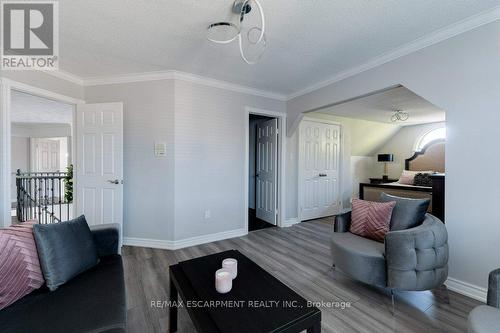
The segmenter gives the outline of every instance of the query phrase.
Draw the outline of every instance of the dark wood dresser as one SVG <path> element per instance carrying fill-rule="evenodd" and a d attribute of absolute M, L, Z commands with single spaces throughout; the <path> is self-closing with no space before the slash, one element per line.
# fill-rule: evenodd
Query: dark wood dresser
<path fill-rule="evenodd" d="M 445 222 L 445 174 L 441 173 L 442 174 L 435 174 L 431 176 L 432 180 L 432 214 L 437 217 L 442 221 Z"/>

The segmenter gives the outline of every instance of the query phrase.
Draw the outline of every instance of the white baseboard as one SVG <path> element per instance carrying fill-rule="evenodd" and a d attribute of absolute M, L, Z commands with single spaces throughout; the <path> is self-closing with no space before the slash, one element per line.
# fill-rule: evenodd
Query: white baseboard
<path fill-rule="evenodd" d="M 152 239 L 129 237 L 123 237 L 123 245 L 131 246 L 135 246 L 155 248 L 161 249 L 174 250 L 183 248 L 217 241 L 231 238 L 244 236 L 248 233 L 246 229 L 241 229 L 233 230 L 217 233 L 199 236 L 178 240 L 173 241 L 169 240 L 164 240 Z"/>
<path fill-rule="evenodd" d="M 152 239 L 142 238 L 128 237 L 124 237 L 123 240 L 123 245 L 126 246 L 147 247 L 148 248 L 169 249 L 170 250 L 174 249 L 174 241 L 164 240 Z"/>
<path fill-rule="evenodd" d="M 482 287 L 477 286 L 463 281 L 452 278 L 448 278 L 445 283 L 448 289 L 455 292 L 482 302 L 486 303 L 487 295 L 487 289 Z"/>
<path fill-rule="evenodd" d="M 284 227 L 289 227 L 300 222 L 298 218 L 288 218 L 290 219 L 285 219 L 283 226 Z"/>

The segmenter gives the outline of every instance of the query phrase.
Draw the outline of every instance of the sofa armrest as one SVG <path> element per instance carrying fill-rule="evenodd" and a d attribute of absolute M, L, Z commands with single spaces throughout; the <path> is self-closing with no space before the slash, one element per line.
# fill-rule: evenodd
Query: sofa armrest
<path fill-rule="evenodd" d="M 93 237 L 94 242 L 97 248 L 98 256 L 101 257 L 105 256 L 119 253 L 119 245 L 120 225 L 117 223 L 109 223 L 111 224 L 94 225 L 90 227 Z"/>
<path fill-rule="evenodd" d="M 351 221 L 351 211 L 338 215 L 335 216 L 334 227 L 334 232 L 339 232 L 341 233 L 350 231 L 349 230 L 349 229 Z"/>
<path fill-rule="evenodd" d="M 488 290 L 487 299 L 487 303 L 488 305 L 493 307 L 500 308 L 500 269 L 497 269 L 490 272 L 489 277 Z"/>
<path fill-rule="evenodd" d="M 388 232 L 385 237 L 385 253 L 387 265 L 387 269 L 388 287 L 401 290 L 429 290 L 441 286 L 447 278 L 448 272 L 448 255 L 447 232 L 444 224 L 434 216 L 427 214 L 424 222 L 420 225 L 411 229 Z"/>

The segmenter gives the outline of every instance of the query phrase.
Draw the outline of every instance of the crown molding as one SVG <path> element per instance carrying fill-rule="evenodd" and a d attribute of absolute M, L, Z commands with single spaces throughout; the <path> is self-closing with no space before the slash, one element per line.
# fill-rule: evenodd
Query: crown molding
<path fill-rule="evenodd" d="M 428 35 L 424 36 L 373 59 L 365 63 L 344 71 L 340 72 L 328 79 L 317 83 L 289 95 L 270 92 L 246 86 L 189 73 L 174 70 L 107 76 L 84 78 L 62 70 L 54 71 L 43 71 L 52 76 L 77 84 L 84 86 L 92 86 L 160 80 L 175 79 L 226 90 L 283 101 L 288 101 L 298 97 L 309 93 L 392 61 L 476 28 L 500 19 L 500 5 L 487 11 L 477 14 L 438 30 Z"/>
<path fill-rule="evenodd" d="M 164 80 L 175 79 L 175 71 L 168 70 L 170 71 L 162 71 L 150 72 L 136 73 L 117 75 L 105 76 L 101 76 L 91 77 L 83 79 L 83 86 L 95 86 L 102 85 L 119 84 L 126 83 L 143 82 L 160 80 Z"/>
<path fill-rule="evenodd" d="M 172 70 L 167 71 L 147 72 L 113 76 L 87 78 L 83 80 L 83 86 L 93 86 L 114 84 L 151 81 L 160 80 L 180 80 L 193 83 L 226 90 L 283 101 L 286 101 L 286 96 L 281 94 L 266 91 L 224 81 L 206 77 L 190 73 Z"/>
<path fill-rule="evenodd" d="M 183 72 L 178 71 L 174 71 L 174 78 L 178 80 L 195 83 L 221 89 L 252 95 L 267 98 L 283 101 L 287 101 L 287 96 L 282 94 L 267 91 L 245 86 L 237 84 L 219 80 L 201 76 L 194 74 Z"/>
<path fill-rule="evenodd" d="M 425 36 L 403 45 L 389 52 L 383 54 L 365 63 L 347 70 L 343 71 L 328 79 L 312 85 L 306 88 L 291 94 L 287 96 L 287 101 L 325 87 L 332 84 L 374 68 L 425 48 L 484 25 L 500 19 L 500 5 L 492 9 L 482 12 L 450 25 L 445 27 Z"/>
<path fill-rule="evenodd" d="M 84 79 L 74 74 L 62 70 L 58 70 L 56 71 L 42 71 L 45 73 L 54 77 L 65 80 L 78 85 L 84 85 Z"/>

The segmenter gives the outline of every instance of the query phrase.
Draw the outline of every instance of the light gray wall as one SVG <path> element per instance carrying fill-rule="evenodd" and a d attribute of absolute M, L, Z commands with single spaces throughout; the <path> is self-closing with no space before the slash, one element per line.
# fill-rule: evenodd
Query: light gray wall
<path fill-rule="evenodd" d="M 376 172 L 375 168 L 376 166 L 376 158 L 372 156 L 351 156 L 351 169 L 350 169 L 352 177 L 352 198 L 359 198 L 359 184 L 369 182 L 369 178 L 379 176 Z"/>
<path fill-rule="evenodd" d="M 174 140 L 174 84 L 173 80 L 156 81 L 85 87 L 85 98 L 87 103 L 112 102 L 123 102 L 124 108 L 124 217 L 123 223 L 124 237 L 130 237 L 167 240 L 173 239 L 174 210 L 174 153 L 175 149 Z M 167 151 L 165 157 L 154 157 L 154 141 L 167 142 Z"/>
<path fill-rule="evenodd" d="M 0 71 L 0 76 L 33 86 L 39 88 L 70 97 L 83 100 L 84 94 L 84 90 L 83 86 L 58 78 L 40 71 Z"/>
<path fill-rule="evenodd" d="M 403 127 L 400 131 L 384 144 L 374 156 L 376 162 L 376 155 L 376 154 L 389 153 L 394 154 L 394 162 L 388 163 L 388 171 L 390 178 L 399 179 L 405 165 L 405 160 L 413 156 L 416 143 L 420 138 L 431 130 L 445 126 L 445 123 L 442 122 L 438 123 L 433 123 L 420 125 L 408 126 Z M 373 166 L 375 167 L 374 173 L 380 177 L 383 173 L 383 163 L 377 163 Z"/>
<path fill-rule="evenodd" d="M 210 87 L 178 80 L 175 85 L 175 240 L 244 228 L 246 209 L 244 201 L 245 163 L 245 106 L 274 111 L 285 111 L 285 103 L 278 101 Z M 211 219 L 204 219 L 206 210 L 210 210 Z"/>
<path fill-rule="evenodd" d="M 500 22 L 496 21 L 364 72 L 288 102 L 289 127 L 293 128 L 303 111 L 352 98 L 398 84 L 403 85 L 440 108 L 446 111 L 447 136 L 446 157 L 446 212 L 450 249 L 449 274 L 451 278 L 485 288 L 489 271 L 500 266 L 500 257 L 492 254 L 499 252 L 497 246 L 500 227 L 498 209 L 498 192 L 491 175 L 495 175 L 500 161 L 500 155 L 496 153 L 498 138 L 498 125 L 500 121 L 500 62 Z"/>
<path fill-rule="evenodd" d="M 11 137 L 11 172 L 15 173 L 18 169 L 25 171 L 29 170 L 29 156 L 30 152 L 29 145 L 30 147 L 29 138 L 25 137 Z M 17 201 L 16 177 L 14 173 L 11 177 L 11 201 L 13 202 Z"/>
<path fill-rule="evenodd" d="M 70 137 L 72 133 L 71 132 L 71 124 L 56 124 L 34 123 L 11 123 L 11 136 L 22 137 L 44 138 L 61 137 Z"/>
<path fill-rule="evenodd" d="M 124 105 L 124 237 L 166 240 L 178 240 L 197 236 L 243 228 L 246 209 L 244 205 L 244 194 L 245 106 L 284 112 L 286 103 L 181 81 L 161 80 L 155 81 L 86 87 L 85 98 L 87 103 L 122 101 Z M 159 158 L 153 156 L 153 145 L 155 141 L 167 142 L 167 157 Z M 211 218 L 205 219 L 206 210 L 210 211 Z"/>

